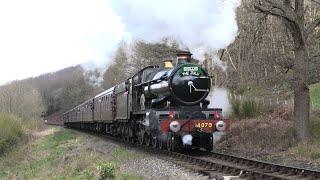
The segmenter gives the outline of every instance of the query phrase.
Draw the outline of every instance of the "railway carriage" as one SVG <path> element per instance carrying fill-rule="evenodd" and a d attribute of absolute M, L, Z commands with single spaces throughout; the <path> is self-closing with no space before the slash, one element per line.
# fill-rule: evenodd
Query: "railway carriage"
<path fill-rule="evenodd" d="M 121 137 L 129 141 L 175 151 L 184 148 L 202 148 L 211 151 L 213 146 L 213 140 L 214 134 L 221 134 L 228 130 L 230 120 L 222 118 L 222 109 L 216 108 L 208 108 L 209 101 L 206 98 L 210 91 L 211 80 L 205 69 L 198 65 L 191 62 L 191 53 L 187 51 L 180 51 L 177 55 L 177 61 L 174 67 L 171 60 L 165 60 L 163 64 L 159 66 L 149 66 L 144 68 L 138 72 L 132 77 L 121 83 L 99 94 L 80 105 L 67 112 L 63 116 L 64 126 L 92 130 L 110 134 Z"/>

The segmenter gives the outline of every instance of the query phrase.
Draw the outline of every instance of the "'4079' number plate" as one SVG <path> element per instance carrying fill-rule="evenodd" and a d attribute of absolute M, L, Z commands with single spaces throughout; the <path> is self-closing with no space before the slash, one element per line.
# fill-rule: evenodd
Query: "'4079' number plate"
<path fill-rule="evenodd" d="M 200 128 L 212 128 L 213 127 L 213 123 L 205 122 L 203 122 L 199 123 L 201 122 L 197 123 L 196 122 L 195 127 Z"/>

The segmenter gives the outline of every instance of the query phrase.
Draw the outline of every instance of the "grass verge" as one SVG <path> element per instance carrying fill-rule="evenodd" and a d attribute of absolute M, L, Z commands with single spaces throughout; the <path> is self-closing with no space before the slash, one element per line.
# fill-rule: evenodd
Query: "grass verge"
<path fill-rule="evenodd" d="M 102 177 L 99 171 L 99 166 L 102 164 L 111 164 L 114 169 L 110 171 L 114 179 L 141 179 L 144 178 L 133 174 L 127 174 L 120 171 L 120 165 L 130 160 L 143 156 L 143 155 L 129 151 L 124 148 L 116 146 L 112 146 L 98 138 L 71 130 L 67 130 L 62 128 L 50 127 L 41 133 L 39 139 L 20 148 L 16 151 L 8 153 L 5 157 L 0 158 L 0 179 L 99 179 Z M 105 166 L 103 169 L 108 171 L 109 166 Z"/>

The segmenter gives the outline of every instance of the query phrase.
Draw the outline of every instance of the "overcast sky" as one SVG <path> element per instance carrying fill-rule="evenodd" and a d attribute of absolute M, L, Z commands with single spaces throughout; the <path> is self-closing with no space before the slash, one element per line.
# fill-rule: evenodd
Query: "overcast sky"
<path fill-rule="evenodd" d="M 0 84 L 14 80 L 37 76 L 44 73 L 56 71 L 63 68 L 87 62 L 94 62 L 97 67 L 104 67 L 109 63 L 114 51 L 121 40 L 140 39 L 148 41 L 156 41 L 163 37 L 169 36 L 179 40 L 181 47 L 187 46 L 197 58 L 202 59 L 203 52 L 208 52 L 212 49 L 213 54 L 219 49 L 227 47 L 236 37 L 238 30 L 235 11 L 240 4 L 240 0 L 188 0 L 186 4 L 185 0 L 58 0 L 0 0 Z"/>
<path fill-rule="evenodd" d="M 21 79 L 42 74 L 43 73 L 55 71 L 70 66 L 85 62 L 92 61 L 99 63 L 106 62 L 108 58 L 107 57 L 121 39 L 124 33 L 124 27 L 119 18 L 112 9 L 108 0 L 11 0 L 0 0 L 0 84 L 17 79 Z"/>

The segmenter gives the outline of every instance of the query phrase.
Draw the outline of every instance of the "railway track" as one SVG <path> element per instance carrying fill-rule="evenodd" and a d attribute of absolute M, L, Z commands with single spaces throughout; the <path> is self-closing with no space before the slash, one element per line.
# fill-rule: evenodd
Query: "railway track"
<path fill-rule="evenodd" d="M 166 155 L 167 159 L 193 171 L 203 174 L 207 176 L 211 179 L 221 179 L 225 176 L 237 177 L 240 179 L 298 179 L 320 179 L 320 172 L 312 170 L 292 167 L 285 166 L 249 159 L 213 152 L 208 155 L 202 156 L 198 156 L 167 151 L 161 150 L 161 154 Z M 153 151 L 158 154 L 159 154 L 159 151 Z"/>
<path fill-rule="evenodd" d="M 151 155 L 155 155 L 160 158 L 169 161 L 173 162 L 185 168 L 198 173 L 209 177 L 209 179 L 224 179 L 224 177 L 233 177 L 237 179 L 288 179 L 307 180 L 320 179 L 320 171 L 299 168 L 286 166 L 264 162 L 230 155 L 219 153 L 212 152 L 205 154 L 204 152 L 196 151 L 193 153 L 187 152 L 181 153 L 168 151 L 150 147 L 145 145 L 131 144 L 124 140 L 117 137 L 95 133 L 89 132 L 91 134 L 112 140 L 123 145 L 133 147 L 137 147 L 141 150 Z"/>
<path fill-rule="evenodd" d="M 272 178 L 281 179 L 320 179 L 320 172 L 318 171 L 313 170 L 287 166 L 280 165 L 266 162 L 254 160 L 246 158 L 223 154 L 221 153 L 212 153 L 209 155 L 209 159 L 213 159 L 220 160 L 227 163 L 231 163 L 237 166 L 241 166 L 242 170 L 242 177 L 247 177 L 245 176 L 251 177 L 251 176 L 255 177 L 256 176 L 260 178 L 268 177 Z"/>

